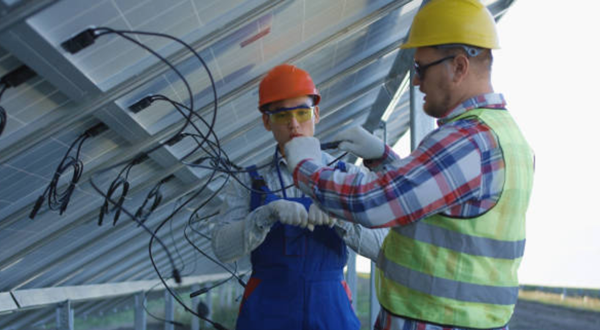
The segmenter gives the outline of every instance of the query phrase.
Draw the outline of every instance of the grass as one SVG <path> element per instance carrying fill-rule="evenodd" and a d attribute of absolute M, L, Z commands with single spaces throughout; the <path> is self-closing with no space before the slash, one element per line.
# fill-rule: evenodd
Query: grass
<path fill-rule="evenodd" d="M 600 299 L 586 296 L 565 296 L 560 294 L 537 291 L 527 291 L 521 290 L 519 293 L 519 299 L 538 302 L 546 304 L 582 309 L 600 312 Z"/>

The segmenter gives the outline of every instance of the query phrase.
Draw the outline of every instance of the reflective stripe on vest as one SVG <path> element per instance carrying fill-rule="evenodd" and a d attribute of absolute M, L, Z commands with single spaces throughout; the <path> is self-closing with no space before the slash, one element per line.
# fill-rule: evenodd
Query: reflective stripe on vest
<path fill-rule="evenodd" d="M 459 252 L 466 253 L 471 255 L 507 259 L 515 259 L 523 256 L 525 245 L 525 240 L 509 241 L 504 241 L 488 238 L 467 235 L 425 223 L 423 223 L 419 226 L 408 226 L 401 228 L 396 227 L 392 229 L 400 235 L 413 238 L 421 242 L 432 244 Z"/>
<path fill-rule="evenodd" d="M 455 120 L 467 117 L 477 117 L 491 128 L 498 138 L 505 162 L 505 180 L 501 197 L 492 209 L 480 216 L 469 219 L 458 219 L 435 215 L 406 226 L 394 228 L 385 239 L 378 259 L 376 284 L 379 301 L 388 310 L 394 314 L 433 323 L 462 327 L 487 329 L 504 326 L 511 317 L 518 294 L 517 270 L 523 255 L 525 243 L 525 215 L 531 190 L 533 174 L 533 162 L 531 150 L 508 112 L 504 110 L 476 109 L 459 116 Z"/>

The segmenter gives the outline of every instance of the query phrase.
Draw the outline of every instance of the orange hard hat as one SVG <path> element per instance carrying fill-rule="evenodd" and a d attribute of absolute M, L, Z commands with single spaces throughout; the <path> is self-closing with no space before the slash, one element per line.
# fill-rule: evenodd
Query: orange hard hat
<path fill-rule="evenodd" d="M 314 101 L 313 105 L 317 106 L 320 100 L 320 95 L 310 75 L 305 71 L 295 66 L 288 64 L 283 64 L 277 66 L 270 70 L 260 83 L 259 88 L 259 110 L 263 112 L 264 106 L 270 103 L 291 98 L 307 95 L 312 96 Z"/>

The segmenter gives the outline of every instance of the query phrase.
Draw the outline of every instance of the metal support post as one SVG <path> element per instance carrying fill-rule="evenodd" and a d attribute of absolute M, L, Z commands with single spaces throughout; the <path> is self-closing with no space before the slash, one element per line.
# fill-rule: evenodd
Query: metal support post
<path fill-rule="evenodd" d="M 231 308 L 233 304 L 234 286 L 238 286 L 240 285 L 236 282 L 230 281 L 226 284 L 226 292 L 227 296 L 226 303 L 227 308 Z"/>
<path fill-rule="evenodd" d="M 56 318 L 57 330 L 74 330 L 74 312 L 71 307 L 71 303 L 69 299 L 64 302 L 57 305 L 56 312 Z"/>
<path fill-rule="evenodd" d="M 352 250 L 349 249 L 349 253 L 347 265 L 346 281 L 351 292 L 353 297 L 352 304 L 355 310 L 357 310 L 356 302 L 357 292 L 357 284 L 356 261 L 356 253 Z"/>
<path fill-rule="evenodd" d="M 218 289 L 219 304 L 218 308 L 221 309 L 225 308 L 226 298 L 226 292 L 227 292 L 226 288 L 226 284 L 221 284 Z"/>
<path fill-rule="evenodd" d="M 435 129 L 435 119 L 424 113 L 423 108 L 423 98 L 424 94 L 419 91 L 418 87 L 411 86 L 410 91 L 410 121 L 411 143 L 411 150 L 414 150 L 425 136 L 430 132 Z M 411 70 L 410 76 L 412 82 L 414 74 L 414 70 Z"/>
<path fill-rule="evenodd" d="M 200 328 L 200 320 L 197 316 L 193 315 L 192 317 L 191 324 L 191 330 L 199 330 Z M 191 299 L 191 303 L 194 310 L 194 311 L 198 312 L 198 305 L 200 301 L 200 296 L 196 296 Z M 200 286 L 201 285 L 195 284 L 191 287 L 191 292 L 196 292 L 200 290 Z"/>
<path fill-rule="evenodd" d="M 212 295 L 212 290 L 209 290 L 205 295 L 205 303 L 208 309 L 208 312 L 206 318 L 211 319 L 213 306 L 212 301 L 213 293 Z M 205 327 L 211 326 L 207 323 L 207 322 L 203 322 Z M 207 285 L 211 286 L 213 284 L 211 283 L 207 283 Z"/>
<path fill-rule="evenodd" d="M 135 300 L 134 323 L 134 330 L 146 330 L 147 323 L 146 319 L 147 317 L 146 312 L 144 308 L 144 291 L 138 293 L 134 295 Z"/>
<path fill-rule="evenodd" d="M 371 262 L 370 284 L 369 305 L 370 306 L 369 311 L 369 322 L 370 320 L 369 328 L 373 327 L 379 313 L 380 307 L 377 298 L 375 285 L 376 267 L 374 262 Z"/>
<path fill-rule="evenodd" d="M 165 320 L 170 321 L 174 321 L 174 299 L 173 297 L 168 290 L 165 290 Z M 167 330 L 174 330 L 174 324 L 170 322 L 165 322 L 165 326 L 164 329 Z"/>

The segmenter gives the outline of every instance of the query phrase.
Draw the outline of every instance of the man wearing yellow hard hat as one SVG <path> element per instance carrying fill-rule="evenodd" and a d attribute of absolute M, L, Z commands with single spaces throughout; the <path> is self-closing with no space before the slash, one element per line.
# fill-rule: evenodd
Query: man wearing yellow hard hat
<path fill-rule="evenodd" d="M 365 159 L 364 164 L 373 171 L 364 177 L 343 173 L 319 161 L 319 141 L 314 138 L 296 138 L 284 145 L 288 163 L 296 185 L 316 202 L 321 209 L 339 218 L 370 227 L 392 227 L 381 248 L 377 262 L 376 286 L 381 311 L 374 329 L 507 329 L 517 300 L 518 288 L 517 272 L 525 247 L 525 217 L 533 182 L 533 153 L 507 109 L 504 97 L 494 92 L 491 82 L 492 49 L 499 48 L 495 22 L 488 10 L 478 0 L 432 0 L 421 9 L 414 18 L 407 41 L 401 48 L 416 48 L 414 58 L 415 77 L 413 82 L 425 95 L 423 108 L 427 114 L 438 119 L 438 128 L 429 134 L 409 156 L 402 159 L 380 140 L 358 126 L 341 133 L 335 139 L 343 141 L 338 147 Z"/>

